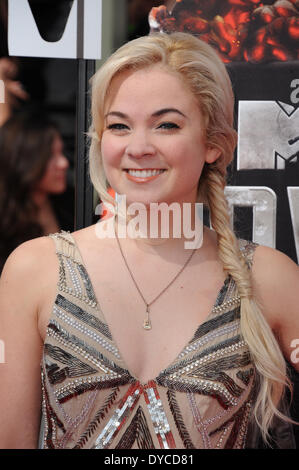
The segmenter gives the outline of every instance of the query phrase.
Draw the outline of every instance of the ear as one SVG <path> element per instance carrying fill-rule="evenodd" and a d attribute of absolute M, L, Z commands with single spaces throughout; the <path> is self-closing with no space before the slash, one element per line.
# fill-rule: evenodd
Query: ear
<path fill-rule="evenodd" d="M 213 147 L 208 147 L 206 152 L 206 156 L 205 161 L 208 163 L 212 163 L 216 161 L 221 155 L 221 150 Z"/>

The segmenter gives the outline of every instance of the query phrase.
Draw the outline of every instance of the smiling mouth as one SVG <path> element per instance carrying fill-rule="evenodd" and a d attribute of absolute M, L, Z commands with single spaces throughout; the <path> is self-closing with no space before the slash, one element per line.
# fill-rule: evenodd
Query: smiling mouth
<path fill-rule="evenodd" d="M 133 169 L 125 169 L 125 170 L 130 176 L 142 178 L 146 178 L 158 175 L 167 170 L 164 169 L 141 169 L 143 170 L 137 169 L 139 170 Z"/>

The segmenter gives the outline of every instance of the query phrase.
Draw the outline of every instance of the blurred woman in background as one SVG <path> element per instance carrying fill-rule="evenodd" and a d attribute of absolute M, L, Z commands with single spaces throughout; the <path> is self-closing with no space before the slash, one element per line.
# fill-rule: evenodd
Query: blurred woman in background
<path fill-rule="evenodd" d="M 23 111 L 16 114 L 4 124 L 0 130 L 0 272 L 8 256 L 18 245 L 27 240 L 40 236 L 55 232 L 61 228 L 59 217 L 51 201 L 51 196 L 65 192 L 67 185 L 67 171 L 69 164 L 63 152 L 63 143 L 58 130 L 55 125 L 39 112 L 33 111 Z"/>

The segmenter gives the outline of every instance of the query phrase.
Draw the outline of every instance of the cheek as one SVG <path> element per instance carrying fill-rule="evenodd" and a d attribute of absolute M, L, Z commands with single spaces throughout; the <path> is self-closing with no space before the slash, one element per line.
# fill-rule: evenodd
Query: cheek
<path fill-rule="evenodd" d="M 51 187 L 53 180 L 52 176 L 51 171 L 47 170 L 42 178 L 38 184 L 38 187 L 43 190 L 47 191 L 49 187 Z"/>
<path fill-rule="evenodd" d="M 200 171 L 204 163 L 205 158 L 205 154 L 203 146 L 198 142 L 190 140 L 188 143 L 184 142 L 177 142 L 168 146 L 167 148 L 167 152 L 174 166 L 182 169 L 186 173 L 192 173 Z"/>
<path fill-rule="evenodd" d="M 195 141 L 190 141 L 189 145 L 178 145 L 174 148 L 169 150 L 170 156 L 172 150 L 172 159 L 174 167 L 177 171 L 177 176 L 179 179 L 179 184 L 186 186 L 193 187 L 197 185 L 202 173 L 205 161 L 205 148 L 201 142 Z"/>
<path fill-rule="evenodd" d="M 122 154 L 122 144 L 109 137 L 107 137 L 103 136 L 101 143 L 101 153 L 104 167 L 108 166 L 112 166 L 118 162 Z"/>
<path fill-rule="evenodd" d="M 42 179 L 39 184 L 39 187 L 46 191 L 48 190 L 50 191 L 56 188 L 56 187 L 60 187 L 63 181 L 65 181 L 65 175 L 57 175 L 57 173 L 54 168 L 50 167 L 46 171 Z"/>

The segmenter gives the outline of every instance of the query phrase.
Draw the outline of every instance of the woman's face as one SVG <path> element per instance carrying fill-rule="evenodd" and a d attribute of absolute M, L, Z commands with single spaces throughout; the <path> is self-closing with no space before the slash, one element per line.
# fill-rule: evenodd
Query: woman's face
<path fill-rule="evenodd" d="M 173 202 L 195 202 L 197 197 L 197 187 L 204 163 L 216 160 L 219 155 L 215 149 L 207 148 L 205 143 L 201 112 L 194 96 L 179 78 L 157 66 L 137 71 L 125 72 L 113 79 L 107 97 L 105 111 L 105 125 L 101 143 L 101 148 L 104 170 L 109 183 L 117 193 L 126 195 L 128 204 L 132 202 L 140 202 L 146 205 L 152 202 L 165 202 L 169 204 Z"/>
<path fill-rule="evenodd" d="M 63 152 L 63 144 L 62 140 L 58 134 L 53 138 L 52 149 L 52 153 L 51 157 L 48 162 L 45 172 L 42 178 L 39 182 L 36 189 L 40 191 L 52 194 L 58 194 L 63 192 L 66 190 L 67 182 L 67 171 L 69 164 L 68 160 L 65 156 Z"/>

